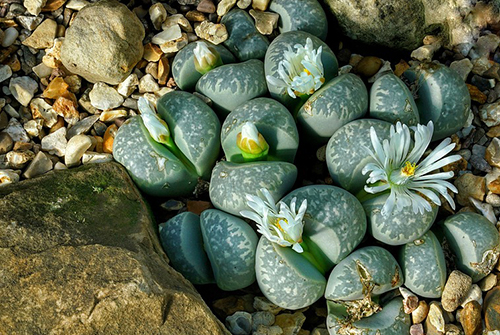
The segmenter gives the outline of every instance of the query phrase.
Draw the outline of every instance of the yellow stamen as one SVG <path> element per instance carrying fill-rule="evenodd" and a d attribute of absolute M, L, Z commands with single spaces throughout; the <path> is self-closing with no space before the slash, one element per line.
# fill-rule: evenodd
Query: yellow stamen
<path fill-rule="evenodd" d="M 408 160 L 403 168 L 402 167 L 401 173 L 406 176 L 413 176 L 417 167 L 416 163 L 410 163 Z"/>
<path fill-rule="evenodd" d="M 323 83 L 325 82 L 325 78 L 321 77 L 323 78 L 320 78 L 320 82 Z"/>
<path fill-rule="evenodd" d="M 307 75 L 311 75 L 310 71 L 305 68 L 304 67 L 304 71 Z"/>
<path fill-rule="evenodd" d="M 281 221 L 286 222 L 284 223 L 288 224 L 288 221 L 285 219 L 277 219 L 275 223 L 276 227 L 278 227 L 279 230 L 283 232 L 284 232 L 284 231 L 280 224 Z"/>

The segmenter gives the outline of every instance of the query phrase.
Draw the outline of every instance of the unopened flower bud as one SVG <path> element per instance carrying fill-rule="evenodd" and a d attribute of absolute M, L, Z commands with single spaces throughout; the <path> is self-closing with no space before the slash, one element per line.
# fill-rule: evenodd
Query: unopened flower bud
<path fill-rule="evenodd" d="M 268 151 L 269 147 L 266 141 L 262 135 L 258 131 L 255 125 L 250 122 L 246 122 L 243 126 L 241 132 L 237 134 L 237 139 L 236 143 L 238 147 L 241 151 L 244 158 L 248 160 L 254 160 L 262 158 L 267 156 Z"/>
<path fill-rule="evenodd" d="M 222 61 L 220 56 L 218 52 L 214 48 L 207 46 L 207 44 L 203 42 L 198 42 L 194 50 L 193 49 L 194 56 L 194 60 L 195 68 L 199 73 L 204 74 L 216 67 L 222 65 Z"/>

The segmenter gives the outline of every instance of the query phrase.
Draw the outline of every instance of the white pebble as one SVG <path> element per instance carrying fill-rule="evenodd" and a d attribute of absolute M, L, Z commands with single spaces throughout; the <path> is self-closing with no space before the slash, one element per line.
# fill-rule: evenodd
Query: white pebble
<path fill-rule="evenodd" d="M 76 135 L 69 140 L 66 148 L 65 161 L 65 165 L 68 167 L 76 166 L 80 164 L 80 160 L 85 152 L 90 148 L 92 144 L 92 140 L 88 136 L 84 135 Z"/>
<path fill-rule="evenodd" d="M 62 157 L 65 155 L 67 144 L 68 142 L 66 138 L 66 128 L 62 127 L 56 131 L 42 138 L 41 143 L 41 147 L 43 151 L 47 151 L 48 153 Z"/>

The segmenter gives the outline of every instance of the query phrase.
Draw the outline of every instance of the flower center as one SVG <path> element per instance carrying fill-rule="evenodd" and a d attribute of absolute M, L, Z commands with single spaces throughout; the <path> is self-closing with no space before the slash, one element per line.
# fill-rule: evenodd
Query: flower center
<path fill-rule="evenodd" d="M 410 163 L 408 160 L 403 168 L 402 167 L 401 174 L 407 177 L 412 176 L 415 174 L 415 171 L 417 167 L 417 164 L 415 163 Z"/>
<path fill-rule="evenodd" d="M 279 218 L 281 219 L 276 220 L 275 224 L 278 229 L 283 232 L 284 232 L 284 230 L 281 226 L 280 222 L 284 222 L 285 224 L 289 224 L 288 223 L 287 219 Z"/>

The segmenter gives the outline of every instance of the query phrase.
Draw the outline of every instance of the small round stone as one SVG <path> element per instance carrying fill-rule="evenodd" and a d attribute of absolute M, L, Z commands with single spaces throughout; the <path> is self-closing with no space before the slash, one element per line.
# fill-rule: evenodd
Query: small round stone
<path fill-rule="evenodd" d="M 460 321 L 464 330 L 465 335 L 481 335 L 483 329 L 481 315 L 481 305 L 476 301 L 472 301 L 467 303 L 464 308 L 460 315 L 461 315 Z"/>
<path fill-rule="evenodd" d="M 91 147 L 92 143 L 91 139 L 85 135 L 76 135 L 69 140 L 66 148 L 65 161 L 65 166 L 70 167 L 75 166 L 80 164 L 80 160 L 87 149 Z"/>
<path fill-rule="evenodd" d="M 471 287 L 472 283 L 472 278 L 469 276 L 455 269 L 450 275 L 445 285 L 442 296 L 442 303 L 443 309 L 449 312 L 454 312 L 461 303 L 468 293 Z"/>

